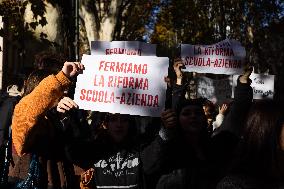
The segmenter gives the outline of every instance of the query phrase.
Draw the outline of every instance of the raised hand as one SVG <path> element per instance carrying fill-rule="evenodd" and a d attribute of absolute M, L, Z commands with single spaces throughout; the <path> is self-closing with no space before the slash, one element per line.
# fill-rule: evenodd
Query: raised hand
<path fill-rule="evenodd" d="M 171 82 L 170 77 L 166 76 L 164 76 L 164 81 L 167 85 L 167 86 L 171 87 Z"/>
<path fill-rule="evenodd" d="M 219 109 L 219 114 L 225 115 L 225 113 L 226 113 L 228 109 L 228 105 L 226 104 L 222 104 L 221 108 L 220 106 Z"/>
<path fill-rule="evenodd" d="M 57 108 L 56 108 L 58 112 L 65 113 L 74 108 L 78 108 L 78 106 L 72 99 L 68 97 L 63 97 L 65 98 L 61 99 L 57 105 Z"/>
<path fill-rule="evenodd" d="M 181 69 L 184 65 L 181 59 L 180 58 L 176 58 L 174 61 L 174 63 L 173 67 L 176 74 L 177 78 L 181 78 L 183 75 L 183 71 L 182 73 Z"/>
<path fill-rule="evenodd" d="M 183 69 L 184 65 L 182 61 L 182 59 L 178 58 L 177 57 L 174 61 L 174 63 L 173 67 L 176 74 L 177 79 L 176 82 L 177 85 L 181 85 L 182 83 L 183 72 L 181 70 L 182 67 Z"/>
<path fill-rule="evenodd" d="M 84 65 L 79 62 L 65 62 L 63 67 L 62 70 L 65 75 L 69 78 L 75 77 L 76 76 L 81 73 L 82 73 L 82 72 L 84 69 Z"/>
<path fill-rule="evenodd" d="M 176 112 L 170 109 L 163 111 L 161 115 L 161 119 L 164 127 L 168 129 L 175 128 L 177 125 L 177 117 Z"/>

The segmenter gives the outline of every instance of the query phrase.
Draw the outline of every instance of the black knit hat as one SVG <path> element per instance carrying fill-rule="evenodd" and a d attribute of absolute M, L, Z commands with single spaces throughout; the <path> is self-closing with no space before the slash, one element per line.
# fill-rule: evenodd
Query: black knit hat
<path fill-rule="evenodd" d="M 208 100 L 205 98 L 198 98 L 196 99 L 184 99 L 180 101 L 177 105 L 176 111 L 178 115 L 179 115 L 182 109 L 187 106 L 197 106 L 203 109 L 203 107 L 204 103 Z"/>

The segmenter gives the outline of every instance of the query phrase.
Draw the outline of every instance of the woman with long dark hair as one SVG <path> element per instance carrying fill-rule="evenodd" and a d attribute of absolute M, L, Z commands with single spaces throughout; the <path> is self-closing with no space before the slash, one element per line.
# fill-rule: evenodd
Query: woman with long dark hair
<path fill-rule="evenodd" d="M 252 106 L 245 124 L 245 127 L 239 149 L 230 175 L 224 178 L 219 184 L 217 188 L 219 189 L 234 188 L 279 188 L 284 187 L 284 116 L 283 105 L 278 102 L 269 100 L 255 102 Z"/>

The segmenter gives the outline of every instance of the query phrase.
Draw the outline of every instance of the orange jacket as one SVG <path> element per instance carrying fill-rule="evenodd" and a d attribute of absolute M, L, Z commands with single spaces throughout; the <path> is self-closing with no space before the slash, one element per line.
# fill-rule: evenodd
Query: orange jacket
<path fill-rule="evenodd" d="M 23 152 L 23 147 L 26 141 L 29 132 L 36 124 L 39 119 L 44 115 L 46 111 L 53 107 L 63 95 L 64 90 L 71 84 L 71 81 L 66 77 L 62 71 L 55 75 L 51 75 L 42 80 L 38 86 L 29 94 L 21 99 L 19 103 L 15 107 L 13 116 L 12 121 L 12 139 L 14 147 L 18 155 L 22 155 L 26 152 Z"/>

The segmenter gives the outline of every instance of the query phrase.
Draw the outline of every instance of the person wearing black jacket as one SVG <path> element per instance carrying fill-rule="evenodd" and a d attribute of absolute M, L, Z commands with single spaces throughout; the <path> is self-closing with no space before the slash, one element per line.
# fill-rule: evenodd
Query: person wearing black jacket
<path fill-rule="evenodd" d="M 204 99 L 192 99 L 190 100 L 182 99 L 180 95 L 173 90 L 173 99 L 178 98 L 177 104 L 173 104 L 174 110 L 166 110 L 161 117 L 164 125 L 176 126 L 176 130 L 171 132 L 177 132 L 175 143 L 171 153 L 172 156 L 168 168 L 169 173 L 162 176 L 157 184 L 156 189 L 164 189 L 173 188 L 177 189 L 190 188 L 201 189 L 215 188 L 217 183 L 225 174 L 241 135 L 242 126 L 249 107 L 252 101 L 252 89 L 250 86 L 249 76 L 251 72 L 250 70 L 245 72 L 245 74 L 239 77 L 235 93 L 235 98 L 230 111 L 226 117 L 220 129 L 212 134 L 212 136 L 207 133 L 207 121 L 202 107 Z M 183 85 L 177 81 L 175 88 L 183 88 Z M 181 62 L 173 65 L 179 68 L 183 65 Z M 180 74 L 176 68 L 177 78 Z"/>
<path fill-rule="evenodd" d="M 12 143 L 11 128 L 10 128 L 12 120 L 13 111 L 16 104 L 17 104 L 21 97 L 19 96 L 6 96 L 0 104 L 0 185 L 1 189 L 2 187 L 4 188 L 8 187 L 8 180 L 9 168 L 10 164 L 12 161 Z"/>
<path fill-rule="evenodd" d="M 218 183 L 217 188 L 220 189 L 239 189 L 246 188 L 269 189 L 279 189 L 284 187 L 284 116 L 283 105 L 281 102 L 274 100 L 261 100 L 253 103 L 250 109 L 248 116 L 246 120 L 242 138 L 239 146 L 229 174 Z"/>
<path fill-rule="evenodd" d="M 159 135 L 157 135 L 153 141 L 142 145 L 138 139 L 134 120 L 134 116 L 129 115 L 115 114 L 107 113 L 102 123 L 95 132 L 95 136 L 92 138 L 68 138 L 66 151 L 70 160 L 76 165 L 87 171 L 82 175 L 81 184 L 81 188 L 129 188 L 140 189 L 153 188 L 162 171 L 168 156 L 167 153 L 169 138 L 164 135 L 166 127 L 160 130 Z M 65 97 L 58 103 L 57 110 L 60 112 L 65 113 L 78 106 L 72 99 Z M 85 127 L 79 125 L 76 127 Z"/>

